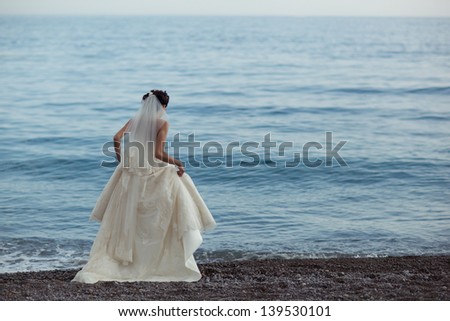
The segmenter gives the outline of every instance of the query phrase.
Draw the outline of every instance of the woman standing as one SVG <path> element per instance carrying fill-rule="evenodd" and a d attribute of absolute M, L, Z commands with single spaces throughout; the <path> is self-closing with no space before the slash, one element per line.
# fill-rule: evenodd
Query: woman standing
<path fill-rule="evenodd" d="M 117 158 L 119 163 L 100 196 L 90 217 L 102 223 L 91 250 L 88 262 L 76 275 L 73 281 L 92 283 L 99 281 L 198 281 L 201 277 L 193 254 L 203 241 L 201 233 L 215 227 L 216 223 L 188 174 L 184 172 L 183 163 L 164 152 L 164 146 L 169 126 L 166 116 L 166 109 L 170 98 L 165 91 L 154 90 L 143 96 L 142 105 L 137 114 L 124 125 L 114 137 Z M 120 152 L 120 143 L 123 137 L 125 142 L 123 156 Z"/>

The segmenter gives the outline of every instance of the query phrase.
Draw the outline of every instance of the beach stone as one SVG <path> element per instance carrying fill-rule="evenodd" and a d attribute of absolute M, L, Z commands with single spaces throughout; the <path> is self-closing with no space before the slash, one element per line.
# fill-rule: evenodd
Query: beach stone
<path fill-rule="evenodd" d="M 450 292 L 448 288 L 450 281 L 450 256 L 407 256 L 403 257 L 306 259 L 276 260 L 254 260 L 198 264 L 203 277 L 200 281 L 191 283 L 179 282 L 99 282 L 95 284 L 85 284 L 70 282 L 78 270 L 53 270 L 49 271 L 6 273 L 0 274 L 0 300 L 144 300 L 286 300 L 441 300 L 446 301 L 450 300 Z"/>

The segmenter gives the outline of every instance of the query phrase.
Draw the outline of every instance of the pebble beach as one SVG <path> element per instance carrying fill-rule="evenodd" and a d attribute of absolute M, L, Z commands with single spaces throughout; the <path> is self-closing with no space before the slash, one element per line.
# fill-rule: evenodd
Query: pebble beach
<path fill-rule="evenodd" d="M 0 297 L 2 301 L 14 300 L 27 301 L 31 300 L 50 301 L 68 300 L 73 301 L 93 301 L 97 300 L 132 301 L 216 301 L 227 300 L 252 301 L 256 300 L 265 301 L 290 301 L 326 300 L 339 301 L 413 300 L 430 301 L 450 300 L 450 256 L 405 256 L 401 257 L 367 258 L 349 258 L 266 260 L 238 261 L 198 264 L 203 277 L 200 281 L 191 283 L 183 282 L 100 282 L 93 284 L 83 284 L 71 281 L 78 269 L 6 273 L 0 274 Z"/>

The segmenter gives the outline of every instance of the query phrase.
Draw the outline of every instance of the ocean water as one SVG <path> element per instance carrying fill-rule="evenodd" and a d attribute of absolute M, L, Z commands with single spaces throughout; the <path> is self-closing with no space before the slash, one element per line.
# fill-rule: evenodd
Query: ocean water
<path fill-rule="evenodd" d="M 91 210 L 114 168 L 100 166 L 102 161 L 112 159 L 102 153 L 102 147 L 139 108 L 141 96 L 151 88 L 166 89 L 171 97 L 168 112 L 171 125 L 168 145 L 170 154 L 177 134 L 185 142 L 192 133 L 201 146 L 189 155 L 186 148 L 180 149 L 179 156 L 183 161 L 199 161 L 201 166 L 185 166 L 218 223 L 216 230 L 205 234 L 203 244 L 195 255 L 199 262 L 276 257 L 316 257 L 450 254 L 450 19 L 420 18 L 248 17 L 49 17 L 4 17 L 0 18 L 0 224 L 0 272 L 80 267 L 86 262 L 99 225 L 88 220 Z M 233 154 L 216 158 L 221 164 L 215 168 L 206 166 L 202 147 L 213 140 L 225 148 L 231 143 L 256 142 L 258 147 L 248 149 L 260 158 L 257 166 L 239 166 L 252 159 L 235 149 Z M 338 152 L 347 166 L 333 159 L 331 166 L 310 167 L 301 162 L 296 166 L 284 166 L 310 142 L 314 142 L 309 160 L 326 160 L 326 132 L 332 133 L 331 149 L 340 142 L 345 143 Z M 276 146 L 266 151 L 261 144 L 268 133 Z M 283 156 L 278 152 L 282 142 L 292 143 Z"/>

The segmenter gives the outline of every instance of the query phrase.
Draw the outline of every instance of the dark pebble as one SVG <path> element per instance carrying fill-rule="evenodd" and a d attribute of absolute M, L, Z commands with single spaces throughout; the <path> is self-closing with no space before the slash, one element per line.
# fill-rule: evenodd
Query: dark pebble
<path fill-rule="evenodd" d="M 8 273 L 0 274 L 0 300 L 151 300 L 160 301 L 197 300 L 294 300 L 298 301 L 313 300 L 437 300 L 450 300 L 449 284 L 450 256 L 407 256 L 405 257 L 309 259 L 275 260 L 262 260 L 222 262 L 199 265 L 203 277 L 200 281 L 192 283 L 178 282 L 99 282 L 95 284 L 83 284 L 70 282 L 78 270 L 61 270 Z"/>

